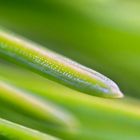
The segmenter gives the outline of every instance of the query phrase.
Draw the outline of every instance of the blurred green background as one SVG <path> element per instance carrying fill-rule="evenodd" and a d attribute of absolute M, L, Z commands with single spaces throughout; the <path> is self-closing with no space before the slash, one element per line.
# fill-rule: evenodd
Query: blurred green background
<path fill-rule="evenodd" d="M 1 73 L 0 74 L 6 79 L 10 79 L 10 81 L 20 87 L 25 88 L 33 92 L 37 92 L 46 94 L 47 98 L 72 111 L 79 118 L 82 123 L 80 134 L 76 138 L 70 137 L 74 135 L 61 132 L 52 128 L 48 128 L 35 122 L 29 123 L 30 119 L 23 123 L 30 127 L 46 132 L 46 128 L 52 134 L 67 140 L 70 139 L 91 140 L 96 139 L 107 140 L 111 139 L 136 140 L 140 139 L 139 129 L 140 127 L 140 113 L 139 109 L 140 105 L 139 103 L 140 91 L 139 85 L 140 81 L 140 8 L 140 1 L 136 0 L 72 0 L 70 1 L 64 0 L 0 0 L 0 25 L 29 39 L 41 44 L 82 64 L 100 72 L 115 81 L 126 96 L 126 99 L 119 101 L 96 98 L 96 97 L 83 102 L 83 98 L 90 98 L 90 97 L 76 93 L 78 95 L 82 98 L 79 103 L 75 103 L 80 99 L 74 94 L 75 91 L 66 88 L 62 86 L 57 94 L 57 90 L 60 85 L 54 85 L 57 83 L 52 83 L 48 81 L 44 83 L 43 79 L 39 80 L 38 77 L 35 81 L 33 76 L 26 78 L 23 77 L 29 72 L 27 72 L 9 64 L 5 64 L 1 61 L 0 69 Z M 112 113 L 110 114 L 105 113 L 112 104 Z M 9 75 L 7 69 L 10 69 L 14 76 Z M 107 103 L 107 109 L 103 109 L 102 107 L 106 106 Z M 8 119 L 15 120 L 15 118 L 12 119 L 7 116 Z M 23 122 L 17 120 L 16 122 L 21 123 Z M 33 79 L 28 83 L 29 79 Z M 47 88 L 48 92 L 44 92 Z M 18 78 L 20 76 L 20 81 Z M 101 103 L 101 108 L 99 107 Z"/>

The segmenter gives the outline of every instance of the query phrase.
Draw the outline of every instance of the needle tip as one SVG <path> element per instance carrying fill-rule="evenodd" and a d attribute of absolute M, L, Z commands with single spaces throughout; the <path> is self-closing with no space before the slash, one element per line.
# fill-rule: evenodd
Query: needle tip
<path fill-rule="evenodd" d="M 117 98 L 123 98 L 124 96 L 122 92 L 120 91 L 118 91 L 117 96 Z"/>
<path fill-rule="evenodd" d="M 113 94 L 114 98 L 123 98 L 124 96 L 124 95 L 118 88 L 117 90 L 113 90 L 112 92 L 114 95 Z"/>

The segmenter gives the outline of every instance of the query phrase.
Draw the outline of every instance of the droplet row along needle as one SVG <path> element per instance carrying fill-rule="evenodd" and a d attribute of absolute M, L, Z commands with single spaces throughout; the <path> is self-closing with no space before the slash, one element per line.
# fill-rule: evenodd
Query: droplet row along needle
<path fill-rule="evenodd" d="M 124 96 L 118 87 L 113 81 L 101 74 L 93 70 L 82 65 L 54 52 L 49 50 L 42 46 L 32 42 L 28 40 L 13 34 L 9 32 L 5 32 L 4 30 L 0 30 L 0 56 L 3 56 L 8 59 L 13 60 L 16 62 L 25 66 L 29 69 L 38 73 L 43 76 L 60 83 L 65 85 L 69 87 L 88 94 L 102 97 L 115 98 L 119 98 Z"/>

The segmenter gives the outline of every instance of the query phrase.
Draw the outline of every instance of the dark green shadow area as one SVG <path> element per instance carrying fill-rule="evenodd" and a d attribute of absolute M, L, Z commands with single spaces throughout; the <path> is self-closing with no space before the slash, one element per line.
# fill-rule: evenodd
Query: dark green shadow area
<path fill-rule="evenodd" d="M 11 140 L 6 137 L 1 135 L 0 135 L 0 140 Z"/>

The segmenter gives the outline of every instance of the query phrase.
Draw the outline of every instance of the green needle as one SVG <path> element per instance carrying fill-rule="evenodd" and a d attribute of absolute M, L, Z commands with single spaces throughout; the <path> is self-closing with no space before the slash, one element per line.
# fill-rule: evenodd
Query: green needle
<path fill-rule="evenodd" d="M 38 121 L 41 121 L 47 124 L 48 122 L 60 127 L 61 127 L 72 132 L 73 131 L 76 129 L 77 123 L 76 119 L 68 112 L 57 106 L 47 101 L 40 99 L 42 98 L 37 97 L 25 92 L 20 90 L 13 86 L 1 80 L 0 81 L 0 102 L 3 102 L 10 106 L 11 106 L 21 111 L 25 114 Z"/>
<path fill-rule="evenodd" d="M 53 52 L 39 45 L 15 35 L 12 34 L 8 32 L 1 30 L 0 33 L 0 55 L 4 56 L 6 58 L 14 61 L 19 63 L 36 72 L 48 78 L 58 82 L 72 88 L 85 93 L 93 95 L 102 97 L 117 98 L 123 97 L 123 95 L 116 84 L 111 80 L 99 73 L 95 71 L 85 67 L 71 60 Z"/>
<path fill-rule="evenodd" d="M 32 129 L 28 128 L 25 127 L 14 123 L 1 118 L 0 119 L 0 134 L 6 138 L 8 138 L 10 140 L 61 140 L 59 139 L 58 139 L 54 137 L 48 135 Z"/>

